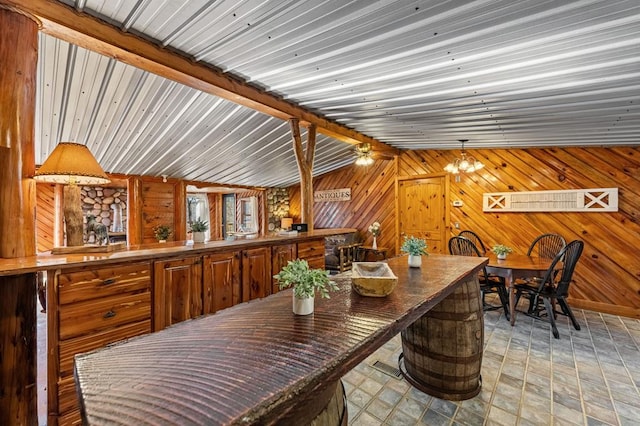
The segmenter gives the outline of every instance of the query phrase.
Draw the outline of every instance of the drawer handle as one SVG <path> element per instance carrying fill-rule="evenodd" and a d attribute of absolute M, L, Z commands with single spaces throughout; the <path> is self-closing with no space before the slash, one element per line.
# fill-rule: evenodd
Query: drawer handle
<path fill-rule="evenodd" d="M 116 312 L 112 311 L 114 310 L 110 310 L 104 314 L 103 318 L 108 319 L 108 318 L 112 318 L 116 316 Z"/>
<path fill-rule="evenodd" d="M 102 284 L 105 285 L 109 285 L 114 283 L 117 281 L 114 279 L 108 279 L 104 280 Z"/>

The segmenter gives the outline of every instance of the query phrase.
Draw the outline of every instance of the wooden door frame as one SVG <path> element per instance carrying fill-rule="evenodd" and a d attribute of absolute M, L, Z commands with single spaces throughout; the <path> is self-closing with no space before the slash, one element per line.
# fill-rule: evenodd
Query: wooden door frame
<path fill-rule="evenodd" d="M 413 175 L 397 176 L 395 180 L 395 201 L 396 221 L 395 225 L 396 245 L 396 253 L 400 253 L 401 242 L 400 233 L 400 210 L 399 187 L 399 183 L 403 181 L 419 180 L 433 178 L 444 178 L 445 186 L 444 190 L 445 192 L 445 203 L 444 201 L 445 209 L 445 235 L 451 235 L 451 225 L 450 221 L 451 217 L 450 186 L 450 177 L 449 173 L 443 172 L 438 173 Z"/>

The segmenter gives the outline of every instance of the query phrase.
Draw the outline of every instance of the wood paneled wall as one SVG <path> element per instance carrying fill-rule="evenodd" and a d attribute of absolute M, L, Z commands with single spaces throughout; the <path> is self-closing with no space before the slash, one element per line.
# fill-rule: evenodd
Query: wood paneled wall
<path fill-rule="evenodd" d="M 540 234 L 550 232 L 561 234 L 568 242 L 578 238 L 585 242 L 585 249 L 576 269 L 574 284 L 571 289 L 571 302 L 573 306 L 629 316 L 640 317 L 640 263 L 636 247 L 640 241 L 640 149 L 636 147 L 614 148 L 566 148 L 487 150 L 472 150 L 467 152 L 485 163 L 486 167 L 478 173 L 462 175 L 459 183 L 451 176 L 451 200 L 462 200 L 463 207 L 451 207 L 451 224 L 454 232 L 464 229 L 475 230 L 488 245 L 500 243 L 512 246 L 517 252 L 526 253 L 531 241 Z M 523 213 L 483 213 L 482 208 L 482 193 L 490 192 L 554 190 L 614 187 L 619 188 L 619 211 L 614 213 L 531 212 Z M 459 155 L 460 151 L 413 151 L 403 153 L 399 158 L 399 175 L 409 175 L 439 172 L 450 161 Z M 454 227 L 458 222 L 459 230 Z"/>
<path fill-rule="evenodd" d="M 56 185 L 47 183 L 36 183 L 36 246 L 37 252 L 43 252 L 51 250 L 54 246 L 55 236 L 55 189 Z"/>
<path fill-rule="evenodd" d="M 640 147 L 619 147 L 615 148 L 569 148 L 474 150 L 466 151 L 487 164 L 480 172 L 462 176 L 459 183 L 451 176 L 450 201 L 461 200 L 463 207 L 451 207 L 450 221 L 453 234 L 467 228 L 476 231 L 488 245 L 500 243 L 512 246 L 517 252 L 526 253 L 531 241 L 540 234 L 549 232 L 560 233 L 568 242 L 580 238 L 585 242 L 585 249 L 576 270 L 570 298 L 573 306 L 604 312 L 640 318 L 640 263 L 637 248 L 640 238 Z M 369 245 L 372 239 L 366 228 L 376 219 L 383 224 L 379 245 L 393 248 L 396 216 L 394 197 L 395 177 L 440 173 L 448 162 L 460 155 L 460 151 L 405 151 L 399 156 L 396 171 L 393 161 L 378 161 L 368 169 L 352 166 L 314 178 L 314 190 L 352 187 L 351 202 L 314 203 L 315 227 L 353 227 L 359 229 Z M 573 213 L 569 212 L 521 213 L 483 213 L 482 208 L 482 194 L 486 192 L 500 192 L 573 189 L 601 187 L 619 187 L 619 211 L 612 213 Z M 291 214 L 299 212 L 299 188 L 290 187 Z"/>
<path fill-rule="evenodd" d="M 314 202 L 314 225 L 315 229 L 345 227 L 358 229 L 360 236 L 364 241 L 365 245 L 372 245 L 373 237 L 368 231 L 368 226 L 377 220 L 381 225 L 381 233 L 377 240 L 378 247 L 388 247 L 390 256 L 395 255 L 395 187 L 396 165 L 395 160 L 378 160 L 371 166 L 349 166 L 333 172 L 314 178 L 313 183 L 314 191 L 344 188 L 351 188 L 351 200 L 339 202 Z M 295 221 L 299 221 L 300 203 L 300 192 L 299 185 L 289 188 L 290 202 L 290 212 Z"/>

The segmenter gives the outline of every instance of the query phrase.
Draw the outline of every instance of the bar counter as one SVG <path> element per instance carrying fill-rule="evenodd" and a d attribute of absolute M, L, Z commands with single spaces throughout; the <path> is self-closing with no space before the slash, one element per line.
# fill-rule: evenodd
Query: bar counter
<path fill-rule="evenodd" d="M 0 276 L 7 276 L 56 269 L 64 269 L 79 266 L 106 265 L 127 262 L 162 259 L 190 255 L 196 255 L 216 252 L 233 249 L 241 249 L 288 243 L 295 243 L 328 236 L 356 232 L 356 229 L 346 228 L 332 228 L 330 229 L 317 229 L 313 231 L 299 233 L 295 236 L 269 236 L 251 239 L 221 240 L 194 244 L 184 241 L 128 246 L 123 250 L 108 253 L 74 254 L 55 255 L 47 254 L 42 254 L 35 256 L 8 259 L 0 258 Z"/>
<path fill-rule="evenodd" d="M 331 293 L 331 299 L 316 298 L 314 314 L 307 316 L 295 316 L 292 312 L 292 290 L 283 291 L 267 297 L 240 304 L 216 313 L 177 324 L 159 332 L 134 338 L 109 347 L 75 356 L 75 372 L 85 424 L 157 425 L 162 424 L 304 424 L 321 409 L 314 402 L 334 390 L 341 377 L 394 336 L 415 322 L 465 282 L 477 282 L 477 274 L 488 259 L 434 254 L 423 258 L 422 268 L 408 268 L 406 256 L 389 259 L 388 264 L 398 278 L 398 284 L 392 294 L 384 298 L 364 297 L 352 291 L 349 277 L 338 279 L 339 291 Z"/>

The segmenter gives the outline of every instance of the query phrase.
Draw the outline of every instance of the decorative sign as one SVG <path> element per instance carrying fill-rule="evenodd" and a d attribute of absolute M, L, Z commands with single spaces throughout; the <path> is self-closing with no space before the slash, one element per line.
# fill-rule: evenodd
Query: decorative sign
<path fill-rule="evenodd" d="M 597 189 L 555 190 L 543 191 L 530 191 L 495 193 L 483 193 L 483 211 L 488 212 L 551 212 L 555 211 L 592 212 L 618 212 L 618 188 L 599 188 Z"/>
<path fill-rule="evenodd" d="M 340 189 L 326 190 L 318 191 L 314 191 L 314 202 L 334 202 L 351 201 L 351 188 L 342 188 Z"/>

